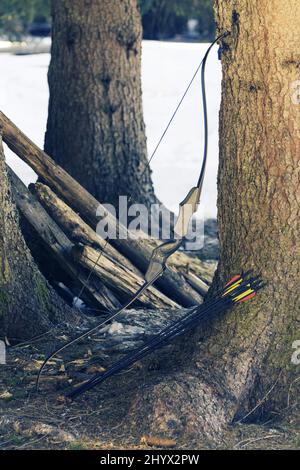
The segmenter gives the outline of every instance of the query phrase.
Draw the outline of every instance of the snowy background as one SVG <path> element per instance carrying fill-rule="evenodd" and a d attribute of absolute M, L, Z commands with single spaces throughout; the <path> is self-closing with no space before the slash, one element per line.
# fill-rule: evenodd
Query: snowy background
<path fill-rule="evenodd" d="M 207 44 L 176 43 L 143 41 L 142 73 L 144 112 L 147 134 L 149 155 L 152 152 L 161 134 L 205 52 L 208 46 Z M 203 145 L 203 123 L 200 78 L 200 74 L 189 92 L 166 137 L 151 164 L 156 192 L 161 201 L 169 208 L 177 212 L 179 203 L 186 195 L 191 186 L 197 183 L 202 159 Z M 47 71 L 51 55 L 47 53 L 42 54 L 21 56 L 4 53 L 0 53 L 0 109 L 36 143 L 43 148 L 47 116 L 48 98 Z M 203 218 L 216 217 L 216 185 L 218 158 L 218 112 L 220 103 L 221 67 L 217 57 L 218 46 L 215 46 L 208 60 L 206 68 L 206 82 L 209 117 L 209 156 L 200 212 Z M 7 149 L 5 149 L 8 162 L 26 184 L 35 181 L 36 176 L 30 168 Z"/>

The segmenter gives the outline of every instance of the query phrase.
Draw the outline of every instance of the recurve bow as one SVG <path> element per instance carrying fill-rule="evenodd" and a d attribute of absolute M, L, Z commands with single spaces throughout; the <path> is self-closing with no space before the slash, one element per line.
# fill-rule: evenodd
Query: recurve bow
<path fill-rule="evenodd" d="M 225 32 L 214 41 L 207 50 L 201 63 L 201 79 L 202 97 L 204 120 L 204 151 L 201 169 L 197 185 L 191 188 L 185 198 L 179 205 L 179 214 L 173 230 L 173 238 L 164 242 L 153 250 L 145 276 L 145 282 L 129 300 L 120 308 L 98 324 L 72 340 L 66 343 L 48 356 L 43 363 L 38 373 L 36 384 L 36 388 L 38 391 L 39 381 L 42 373 L 46 365 L 51 359 L 71 345 L 97 331 L 103 326 L 114 319 L 140 297 L 141 294 L 152 285 L 163 273 L 166 267 L 168 258 L 177 251 L 182 244 L 188 232 L 189 224 L 193 214 L 197 211 L 199 203 L 204 179 L 207 160 L 208 148 L 208 128 L 207 105 L 205 85 L 205 67 L 210 51 L 217 42 L 231 33 Z"/>

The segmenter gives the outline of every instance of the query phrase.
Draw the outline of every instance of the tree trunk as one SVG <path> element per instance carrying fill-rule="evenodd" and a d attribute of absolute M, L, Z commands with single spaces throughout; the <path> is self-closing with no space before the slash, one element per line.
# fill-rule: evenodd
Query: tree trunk
<path fill-rule="evenodd" d="M 53 20 L 51 61 L 48 76 L 50 92 L 49 111 L 45 144 L 45 151 L 102 203 L 110 203 L 118 207 L 118 195 L 128 195 L 140 203 L 156 202 L 147 160 L 145 129 L 142 112 L 141 79 L 141 30 L 140 17 L 135 0 L 53 0 L 52 5 L 52 14 Z"/>
<path fill-rule="evenodd" d="M 11 198 L 11 191 L 7 177 L 1 135 L 0 137 L 0 337 L 6 337 L 11 341 L 28 339 L 47 330 L 55 323 L 63 321 L 75 321 L 77 317 L 68 306 L 63 303 L 49 286 L 47 282 L 39 272 L 33 261 L 19 229 L 17 212 Z"/>
<path fill-rule="evenodd" d="M 250 421 L 278 413 L 297 398 L 297 376 L 300 370 L 291 361 L 293 352 L 292 343 L 300 337 L 296 327 L 299 323 L 299 230 L 300 208 L 299 177 L 300 129 L 300 106 L 295 104 L 292 85 L 299 77 L 299 41 L 300 3 L 296 0 L 229 0 L 225 2 L 219 0 L 214 3 L 219 31 L 231 31 L 231 36 L 225 39 L 222 56 L 223 72 L 222 99 L 220 122 L 219 216 L 221 259 L 213 287 L 221 286 L 235 274 L 251 268 L 268 283 L 255 299 L 234 309 L 218 322 L 197 331 L 192 338 L 184 337 L 161 364 L 162 372 L 147 379 L 147 387 L 138 390 L 130 412 L 134 429 L 137 423 L 147 432 L 176 435 L 181 432 L 217 438 L 233 420 Z"/>
<path fill-rule="evenodd" d="M 247 315 L 230 318 L 227 327 L 223 331 L 223 343 L 230 338 L 228 352 L 234 350 L 239 352 L 239 386 L 239 416 L 242 409 L 246 412 L 276 384 L 274 391 L 260 411 L 277 410 L 286 404 L 289 387 L 295 377 L 297 369 L 291 362 L 292 344 L 297 335 L 296 326 L 299 321 L 299 294 L 298 290 L 300 266 L 299 237 L 300 193 L 299 189 L 300 119 L 300 106 L 293 103 L 292 85 L 299 77 L 299 39 L 300 3 L 296 0 L 254 0 L 242 0 L 225 3 L 220 1 L 216 2 L 216 15 L 220 30 L 231 29 L 230 49 L 223 56 L 224 75 L 220 121 L 219 213 L 221 260 L 218 277 L 224 281 L 226 276 L 240 269 L 249 267 L 261 273 L 268 286 L 255 303 L 245 310 Z M 228 339 L 228 326 L 232 333 Z"/>

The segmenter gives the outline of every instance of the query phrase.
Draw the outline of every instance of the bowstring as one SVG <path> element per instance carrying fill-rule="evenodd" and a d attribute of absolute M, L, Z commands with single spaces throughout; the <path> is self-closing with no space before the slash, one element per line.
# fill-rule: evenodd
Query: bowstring
<path fill-rule="evenodd" d="M 203 63 L 206 63 L 209 53 L 213 46 L 221 39 L 227 35 L 227 33 L 223 33 L 214 40 L 206 52 L 203 58 L 197 67 L 184 92 L 172 114 L 154 149 L 151 154 L 145 167 L 140 177 L 140 181 L 141 180 L 149 167 L 168 131 L 179 110 L 189 91 L 201 68 Z M 201 172 L 198 183 L 198 185 L 203 177 L 207 158 L 207 136 L 208 132 L 207 127 L 207 112 L 206 101 L 205 84 L 204 71 L 203 69 L 201 78 L 202 94 L 204 115 L 205 129 L 205 134 L 206 138 L 205 140 L 204 157 Z M 83 286 L 77 298 L 79 298 L 83 293 L 87 285 L 90 278 L 95 271 L 97 266 L 106 247 L 110 240 L 108 236 L 102 250 L 96 260 L 89 273 L 87 280 Z M 128 203 L 132 202 L 133 196 L 132 192 L 128 199 Z M 92 311 L 99 311 L 97 308 Z"/>
<path fill-rule="evenodd" d="M 141 175 L 139 180 L 143 180 L 142 179 L 149 167 L 164 139 L 181 106 L 187 95 L 200 70 L 204 60 L 206 56 L 204 56 L 192 76 L 180 99 L 164 129 L 153 150 Z M 75 299 L 73 306 L 79 313 L 81 313 L 78 302 L 85 291 L 91 278 L 100 262 L 102 255 L 105 254 L 105 251 L 110 239 L 108 236 L 105 241 L 104 245 L 90 270 L 86 278 L 78 293 L 74 298 Z M 55 330 L 66 322 L 61 322 L 46 332 L 32 339 L 17 346 L 17 347 L 25 345 L 38 340 L 51 333 Z M 95 312 L 104 312 L 106 310 L 97 309 L 91 309 Z M 133 194 L 131 194 L 128 199 L 129 204 L 133 198 Z M 106 312 L 113 313 L 111 309 L 107 307 Z M 223 36 L 219 36 L 213 43 L 214 44 Z"/>
<path fill-rule="evenodd" d="M 204 58 L 203 58 L 197 67 L 185 90 L 172 114 L 153 151 L 152 152 L 142 173 L 140 177 L 141 181 L 149 167 L 156 154 L 166 135 L 181 106 L 185 98 L 201 68 Z M 106 247 L 110 241 L 110 237 L 106 237 L 105 243 L 94 264 L 90 270 L 86 280 L 79 292 L 76 298 L 76 304 L 78 299 L 82 296 L 86 288 L 91 277 L 94 273 L 100 261 L 102 256 L 105 252 Z M 132 202 L 133 196 L 132 192 L 128 199 L 128 203 Z M 93 309 L 93 311 L 100 311 L 97 309 Z M 109 308 L 107 312 L 112 313 Z"/>

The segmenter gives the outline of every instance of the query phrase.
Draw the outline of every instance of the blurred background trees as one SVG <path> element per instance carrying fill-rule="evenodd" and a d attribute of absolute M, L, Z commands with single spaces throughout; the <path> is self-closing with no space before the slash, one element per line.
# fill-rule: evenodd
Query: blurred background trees
<path fill-rule="evenodd" d="M 0 5 L 0 34 L 7 36 L 10 39 L 19 39 L 29 32 L 34 23 L 44 24 L 46 23 L 50 24 L 50 0 L 1 0 Z"/>
<path fill-rule="evenodd" d="M 170 39 L 175 38 L 179 40 L 212 40 L 215 29 L 213 14 L 213 0 L 137 0 L 139 6 L 141 11 L 144 36 L 145 39 Z M 36 36 L 39 31 L 41 36 L 45 35 L 50 32 L 50 0 L 1 0 L 0 5 L 0 34 L 4 35 L 12 39 L 19 39 L 23 36 L 29 33 Z"/>
<path fill-rule="evenodd" d="M 145 39 L 167 39 L 175 37 L 179 35 L 186 39 L 192 40 L 193 39 L 204 40 L 213 38 L 215 29 L 212 0 L 138 0 L 141 9 L 143 29 Z M 194 24 L 188 20 L 195 20 Z"/>

